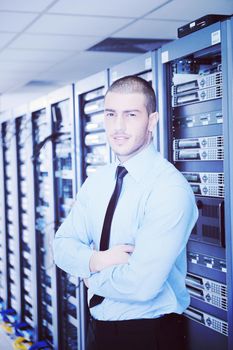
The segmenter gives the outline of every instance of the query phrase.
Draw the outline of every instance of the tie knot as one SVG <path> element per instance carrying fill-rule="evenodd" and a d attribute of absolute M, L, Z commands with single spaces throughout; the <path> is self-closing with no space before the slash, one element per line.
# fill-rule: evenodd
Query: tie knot
<path fill-rule="evenodd" d="M 118 166 L 116 171 L 116 175 L 117 179 L 123 179 L 123 178 L 128 172 L 125 167 L 119 166 Z"/>

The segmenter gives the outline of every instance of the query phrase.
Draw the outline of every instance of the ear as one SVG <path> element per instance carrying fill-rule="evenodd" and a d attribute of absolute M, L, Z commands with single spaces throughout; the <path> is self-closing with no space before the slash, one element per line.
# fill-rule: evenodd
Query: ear
<path fill-rule="evenodd" d="M 154 112 L 149 115 L 148 131 L 153 132 L 153 131 L 155 127 L 158 122 L 159 118 L 159 116 L 158 112 Z"/>

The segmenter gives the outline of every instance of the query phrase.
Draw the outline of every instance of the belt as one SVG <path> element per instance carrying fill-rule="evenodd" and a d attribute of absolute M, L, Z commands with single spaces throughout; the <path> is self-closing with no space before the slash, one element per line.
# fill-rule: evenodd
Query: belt
<path fill-rule="evenodd" d="M 110 332 L 113 331 L 125 331 L 123 330 L 129 331 L 132 329 L 134 332 L 138 329 L 143 330 L 141 329 L 153 330 L 155 326 L 159 324 L 161 320 L 168 316 L 166 315 L 162 315 L 152 319 L 133 319 L 129 320 L 113 321 L 105 321 L 97 320 L 91 317 L 90 321 L 94 330 L 105 330 Z"/>

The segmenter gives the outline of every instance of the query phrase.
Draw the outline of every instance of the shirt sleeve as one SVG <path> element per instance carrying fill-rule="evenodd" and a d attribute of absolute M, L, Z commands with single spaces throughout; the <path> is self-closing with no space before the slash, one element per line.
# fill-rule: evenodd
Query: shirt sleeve
<path fill-rule="evenodd" d="M 161 195 L 152 192 L 149 197 L 145 209 L 145 214 L 143 222 L 136 235 L 135 248 L 127 264 L 118 265 L 112 266 L 92 275 L 89 279 L 89 287 L 90 293 L 98 294 L 104 297 L 121 301 L 136 301 L 143 302 L 155 298 L 162 289 L 173 267 L 177 258 L 184 249 L 198 214 L 194 198 L 191 192 L 184 188 L 177 186 L 160 192 Z"/>
<path fill-rule="evenodd" d="M 88 234 L 89 230 L 88 211 L 88 196 L 85 183 L 77 195 L 77 199 L 71 211 L 56 233 L 53 243 L 53 247 L 54 259 L 57 266 L 68 273 L 75 276 L 83 278 L 87 278 L 90 276 L 89 261 L 93 251 L 91 247 L 91 240 Z"/>

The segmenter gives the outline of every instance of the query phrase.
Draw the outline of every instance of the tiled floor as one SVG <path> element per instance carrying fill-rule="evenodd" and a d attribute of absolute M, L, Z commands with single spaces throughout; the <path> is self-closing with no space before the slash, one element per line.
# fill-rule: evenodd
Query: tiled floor
<path fill-rule="evenodd" d="M 10 338 L 0 329 L 0 350 L 13 350 L 12 342 Z"/>

